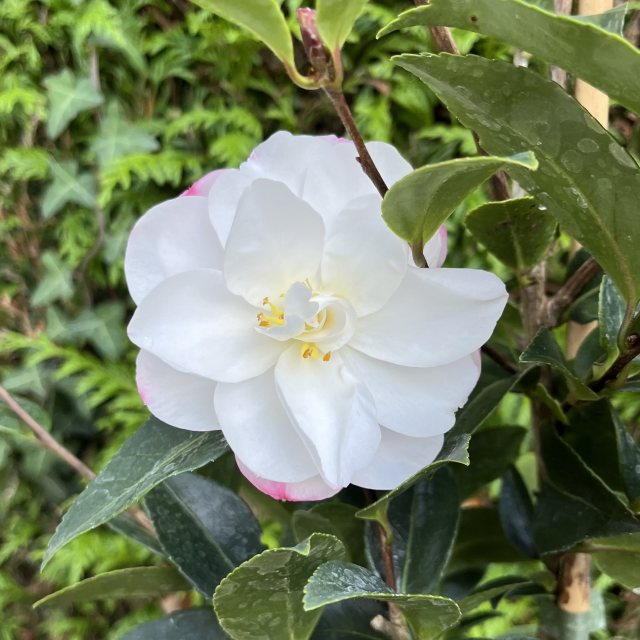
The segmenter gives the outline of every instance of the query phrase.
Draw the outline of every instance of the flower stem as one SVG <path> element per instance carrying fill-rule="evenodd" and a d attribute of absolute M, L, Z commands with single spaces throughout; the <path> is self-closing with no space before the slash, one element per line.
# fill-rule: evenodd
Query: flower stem
<path fill-rule="evenodd" d="M 331 101 L 345 128 L 351 137 L 356 147 L 359 156 L 358 160 L 364 172 L 374 185 L 382 197 L 387 193 L 388 188 L 367 149 L 362 136 L 356 124 L 351 111 L 342 90 L 328 87 L 324 87 L 325 92 Z"/>

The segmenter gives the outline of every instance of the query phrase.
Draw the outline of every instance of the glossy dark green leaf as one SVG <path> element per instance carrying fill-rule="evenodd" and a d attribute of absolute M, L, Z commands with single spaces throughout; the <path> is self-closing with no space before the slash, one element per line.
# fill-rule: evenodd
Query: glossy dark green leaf
<path fill-rule="evenodd" d="M 542 329 L 537 334 L 520 357 L 520 361 L 527 364 L 544 364 L 549 365 L 562 374 L 566 380 L 571 390 L 578 399 L 585 400 L 596 400 L 599 396 L 580 380 L 567 362 L 563 353 L 552 332 L 547 329 Z"/>
<path fill-rule="evenodd" d="M 489 428 L 476 432 L 472 437 L 469 447 L 470 466 L 466 467 L 455 467 L 455 474 L 461 498 L 463 500 L 488 483 L 500 476 L 518 456 L 526 431 L 523 427 L 502 426 L 495 428 Z"/>
<path fill-rule="evenodd" d="M 261 529 L 249 508 L 236 494 L 227 488 L 197 474 L 186 473 L 167 480 L 147 494 L 145 502 L 160 542 L 168 557 L 189 581 L 207 597 L 211 597 L 216 585 L 238 565 L 264 549 L 260 541 Z"/>
<path fill-rule="evenodd" d="M 276 56 L 287 66 L 295 68 L 291 35 L 286 21 L 277 0 L 243 0 L 239 2 L 235 0 L 193 0 L 196 4 L 249 31 L 273 51 Z"/>
<path fill-rule="evenodd" d="M 545 471 L 544 480 L 534 514 L 534 536 L 538 550 L 543 554 L 567 549 L 590 538 L 630 533 L 640 530 L 640 522 L 620 499 L 580 458 L 571 447 L 558 436 L 550 425 L 541 425 L 541 456 Z"/>
<path fill-rule="evenodd" d="M 630 535 L 595 539 L 590 541 L 584 546 L 586 551 L 592 554 L 599 569 L 631 590 L 640 588 L 640 534 Z"/>
<path fill-rule="evenodd" d="M 161 596 L 178 591 L 190 590 L 192 586 L 172 567 L 135 567 L 111 571 L 86 579 L 55 592 L 36 602 L 33 606 L 61 606 L 98 600 Z"/>
<path fill-rule="evenodd" d="M 117 515 L 142 497 L 155 486 L 172 476 L 201 467 L 217 458 L 227 450 L 227 445 L 220 431 L 202 432 L 192 432 L 167 425 L 152 417 L 131 437 L 111 459 L 100 474 L 91 482 L 75 501 L 65 515 L 49 543 L 43 561 L 44 567 L 57 550 L 79 535 L 100 525 Z"/>
<path fill-rule="evenodd" d="M 587 249 L 616 283 L 627 300 L 636 301 L 640 295 L 640 253 L 636 250 L 639 240 L 639 228 L 637 224 L 637 203 L 640 199 L 640 169 L 630 155 L 614 141 L 595 119 L 558 85 L 530 70 L 497 60 L 489 60 L 473 56 L 405 55 L 394 58 L 397 64 L 413 73 L 426 83 L 462 123 L 477 132 L 482 147 L 493 155 L 506 155 L 533 149 L 540 167 L 534 172 L 511 166 L 508 172 L 558 219 L 559 223 Z"/>
<path fill-rule="evenodd" d="M 610 404 L 609 406 L 610 413 L 616 435 L 617 451 L 617 458 L 619 462 L 625 492 L 632 504 L 635 511 L 640 511 L 640 447 L 623 422 L 620 416 Z"/>
<path fill-rule="evenodd" d="M 304 606 L 306 611 L 312 611 L 340 601 L 357 598 L 365 598 L 394 603 L 401 610 L 413 632 L 423 640 L 428 640 L 438 637 L 442 632 L 456 624 L 460 618 L 460 610 L 453 600 L 436 596 L 394 593 L 380 578 L 363 567 L 339 561 L 332 561 L 321 565 L 314 573 L 304 590 Z"/>
<path fill-rule="evenodd" d="M 331 51 L 341 48 L 352 29 L 354 23 L 366 3 L 366 0 L 316 0 L 315 4 L 317 16 L 317 24 L 318 30 L 323 41 Z"/>
<path fill-rule="evenodd" d="M 153 553 L 163 557 L 164 553 L 157 538 L 150 532 L 140 524 L 128 513 L 124 512 L 110 519 L 107 524 L 111 529 L 142 545 Z"/>
<path fill-rule="evenodd" d="M 356 601 L 346 600 L 325 607 L 314 632 L 311 640 L 384 640 L 385 636 L 371 629 L 370 623 L 373 618 L 387 613 L 385 606 L 376 601 L 360 600 Z"/>
<path fill-rule="evenodd" d="M 99 106 L 103 101 L 102 95 L 93 85 L 89 78 L 76 78 L 69 69 L 65 69 L 59 73 L 45 78 L 44 83 L 49 96 L 49 113 L 47 121 L 47 135 L 53 139 L 57 138 L 72 120 L 81 112 Z"/>
<path fill-rule="evenodd" d="M 262 638 L 266 640 L 305 640 L 310 637 L 322 611 L 306 611 L 302 606 L 303 589 L 311 576 L 320 565 L 334 559 L 343 560 L 345 553 L 344 546 L 337 538 L 324 534 L 313 534 L 308 540 L 294 547 L 267 550 L 242 564 L 226 577 L 216 589 L 213 601 L 215 610 L 222 627 L 233 640 L 248 640 L 252 638 Z"/>
<path fill-rule="evenodd" d="M 478 32 L 507 42 L 566 70 L 596 86 L 622 104 L 640 113 L 640 53 L 628 41 L 605 28 L 616 27 L 620 18 L 619 14 L 608 14 L 600 26 L 592 20 L 581 20 L 573 17 L 554 14 L 522 0 L 457 0 L 453 3 L 446 0 L 431 0 L 428 6 L 418 8 L 404 13 L 382 30 L 380 35 L 400 28 L 422 24 L 455 27 Z M 584 51 L 598 51 L 598 57 L 584 56 Z"/>
<path fill-rule="evenodd" d="M 517 166 L 534 170 L 538 165 L 532 153 L 522 153 L 511 157 L 493 157 L 483 156 L 452 160 L 424 166 L 401 179 L 392 186 L 383 199 L 382 208 L 383 217 L 388 226 L 400 237 L 408 242 L 420 252 L 427 241 L 433 237 L 443 223 L 471 192 L 497 171 L 507 166 Z"/>
<path fill-rule="evenodd" d="M 124 634 L 120 640 L 227 640 L 228 636 L 222 631 L 214 614 L 209 608 L 198 608 L 179 611 L 168 616 L 141 625 Z"/>
<path fill-rule="evenodd" d="M 532 501 L 524 481 L 516 468 L 512 466 L 503 474 L 499 505 L 499 512 L 501 524 L 505 534 L 513 546 L 527 557 L 536 558 L 538 555 L 533 536 L 533 518 L 534 510 Z"/>
<path fill-rule="evenodd" d="M 618 336 L 624 317 L 626 309 L 626 305 L 622 296 L 618 288 L 608 275 L 602 278 L 599 294 L 598 316 L 600 333 L 600 340 L 602 345 L 609 354 L 614 358 L 618 356 Z"/>
<path fill-rule="evenodd" d="M 554 217 L 538 204 L 534 198 L 524 197 L 511 200 L 487 203 L 469 212 L 465 218 L 465 224 L 474 236 L 478 240 L 494 255 L 512 269 L 522 270 L 539 262 L 543 259 L 553 238 L 557 223 Z"/>

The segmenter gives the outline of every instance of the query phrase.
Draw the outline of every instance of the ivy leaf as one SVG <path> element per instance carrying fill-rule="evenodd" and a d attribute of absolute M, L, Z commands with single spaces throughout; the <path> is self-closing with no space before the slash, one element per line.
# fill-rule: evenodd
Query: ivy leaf
<path fill-rule="evenodd" d="M 316 0 L 317 24 L 318 29 L 323 42 L 333 52 L 341 49 L 348 36 L 352 29 L 354 23 L 365 5 L 367 0 Z"/>
<path fill-rule="evenodd" d="M 192 0 L 198 5 L 247 30 L 266 45 L 287 67 L 295 68 L 291 35 L 287 24 L 278 2 L 274 0 L 244 0 L 240 3 L 236 0 Z"/>
<path fill-rule="evenodd" d="M 530 70 L 496 60 L 488 60 L 473 56 L 405 55 L 394 58 L 397 64 L 415 74 L 428 85 L 461 122 L 478 133 L 482 147 L 492 154 L 503 155 L 534 149 L 540 165 L 535 173 L 512 166 L 510 172 L 516 180 L 556 217 L 560 224 L 588 250 L 615 282 L 627 300 L 634 302 L 640 297 L 640 254 L 637 250 L 639 235 L 637 220 L 637 203 L 640 199 L 640 170 L 630 155 L 612 139 L 596 120 L 557 84 Z"/>
<path fill-rule="evenodd" d="M 141 152 L 152 152 L 158 149 L 159 145 L 156 139 L 141 129 L 139 125 L 130 123 L 125 120 L 117 103 L 111 102 L 107 107 L 105 116 L 101 121 L 99 133 L 93 140 L 91 144 L 91 151 L 95 154 L 98 165 L 103 167 L 113 160 L 131 154 Z"/>
<path fill-rule="evenodd" d="M 411 244 L 415 252 L 421 253 L 424 245 L 433 236 L 448 217 L 467 196 L 494 173 L 504 167 L 517 166 L 533 170 L 538 166 L 535 157 L 532 153 L 526 152 L 509 157 L 490 157 L 484 156 L 452 160 L 424 166 L 414 171 L 397 182 L 391 187 L 383 199 L 382 212 L 385 222 L 397 235 Z"/>
<path fill-rule="evenodd" d="M 132 436 L 128 439 L 100 473 L 77 498 L 65 515 L 49 543 L 43 559 L 43 568 L 59 549 L 84 532 L 91 530 L 113 518 L 142 497 L 155 486 L 168 478 L 183 472 L 196 469 L 217 458 L 227 450 L 227 444 L 219 431 L 193 432 L 169 426 L 152 417 Z"/>
<path fill-rule="evenodd" d="M 41 599 L 34 604 L 34 608 L 42 606 L 63 606 L 106 599 L 113 599 L 160 596 L 179 591 L 191 590 L 191 587 L 173 567 L 152 567 L 135 567 L 115 570 L 86 579 L 55 592 Z"/>
<path fill-rule="evenodd" d="M 225 576 L 239 564 L 264 549 L 260 541 L 261 530 L 249 508 L 234 492 L 206 478 L 190 473 L 186 473 L 167 480 L 147 494 L 145 502 L 161 544 L 168 557 L 191 583 L 207 598 L 211 597 L 215 588 Z"/>
<path fill-rule="evenodd" d="M 36 288 L 31 295 L 31 303 L 34 307 L 46 305 L 56 300 L 70 298 L 74 291 L 71 271 L 66 267 L 58 256 L 52 251 L 46 251 L 42 256 L 41 260 L 44 268 L 44 274 Z"/>
<path fill-rule="evenodd" d="M 521 271 L 536 264 L 542 260 L 554 235 L 556 224 L 555 218 L 535 202 L 534 198 L 524 197 L 505 201 L 488 203 L 469 212 L 465 218 L 465 224 L 477 240 L 483 244 L 489 251 L 509 267 Z"/>
<path fill-rule="evenodd" d="M 313 575 L 304 590 L 304 607 L 306 611 L 314 611 L 327 605 L 355 598 L 364 598 L 393 603 L 398 606 L 415 635 L 423 640 L 435 639 L 457 623 L 461 617 L 460 610 L 454 601 L 444 597 L 416 594 L 399 594 L 392 591 L 380 578 L 363 567 L 339 561 L 330 561 L 320 566 Z"/>
<path fill-rule="evenodd" d="M 47 125 L 47 134 L 52 139 L 56 139 L 72 120 L 81 112 L 97 107 L 104 101 L 100 92 L 94 88 L 89 78 L 77 78 L 68 68 L 59 73 L 45 78 L 44 84 L 48 91 L 50 104 Z"/>
<path fill-rule="evenodd" d="M 120 640 L 178 640 L 226 640 L 228 636 L 221 630 L 215 615 L 209 608 L 196 608 L 179 611 L 163 618 L 140 625 L 124 634 Z"/>
<path fill-rule="evenodd" d="M 381 31 L 377 37 L 401 28 L 419 25 L 437 25 L 455 27 L 478 32 L 509 43 L 562 68 L 594 85 L 622 104 L 640 113 L 640 53 L 631 43 L 608 29 L 617 28 L 621 15 L 609 12 L 600 16 L 583 19 L 555 14 L 522 0 L 431 0 L 429 5 L 404 12 Z M 598 51 L 597 59 L 584 55 L 584 51 Z"/>
<path fill-rule="evenodd" d="M 89 208 L 93 207 L 96 202 L 96 189 L 94 177 L 88 172 L 78 173 L 78 163 L 74 161 L 66 161 L 59 163 L 52 159 L 50 166 L 53 180 L 45 190 L 41 203 L 41 211 L 44 218 L 50 218 L 64 207 L 67 203 L 72 203 Z"/>
<path fill-rule="evenodd" d="M 307 540 L 294 547 L 267 550 L 247 561 L 230 573 L 216 588 L 213 601 L 215 610 L 222 628 L 234 639 L 261 638 L 268 640 L 308 640 L 320 616 L 321 611 L 306 611 L 302 605 L 303 589 L 311 576 L 320 565 L 332 559 L 343 559 L 345 552 L 342 543 L 333 536 L 316 533 Z"/>
<path fill-rule="evenodd" d="M 85 309 L 60 332 L 68 339 L 78 339 L 88 341 L 106 359 L 115 360 L 123 354 L 127 344 L 126 338 L 123 328 L 123 324 L 125 310 L 123 304 L 119 302 L 106 302 L 89 309 Z"/>

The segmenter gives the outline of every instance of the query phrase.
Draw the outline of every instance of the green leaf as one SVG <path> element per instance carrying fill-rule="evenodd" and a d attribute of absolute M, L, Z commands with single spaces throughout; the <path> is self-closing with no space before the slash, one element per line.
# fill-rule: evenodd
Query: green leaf
<path fill-rule="evenodd" d="M 626 305 L 620 291 L 611 278 L 604 276 L 601 282 L 598 305 L 598 315 L 600 335 L 600 341 L 602 346 L 612 358 L 616 358 L 619 352 L 618 347 L 618 337 L 626 311 Z"/>
<path fill-rule="evenodd" d="M 479 241 L 494 255 L 509 267 L 521 271 L 536 264 L 542 260 L 554 235 L 556 224 L 555 218 L 537 204 L 534 198 L 524 197 L 505 201 L 488 203 L 469 212 L 465 218 L 465 224 L 474 236 Z"/>
<path fill-rule="evenodd" d="M 65 266 L 60 258 L 52 251 L 45 251 L 42 256 L 41 260 L 44 268 L 44 274 L 41 278 L 39 283 L 31 295 L 31 304 L 35 307 L 45 305 L 60 299 L 65 300 L 70 298 L 73 294 L 74 290 L 71 271 Z"/>
<path fill-rule="evenodd" d="M 534 536 L 537 547 L 542 554 L 566 550 L 581 542 L 590 538 L 629 533 L 640 531 L 640 522 L 614 492 L 591 470 L 584 463 L 571 447 L 558 436 L 550 425 L 542 425 L 540 430 L 541 440 L 541 456 L 545 471 L 544 480 L 535 511 Z"/>
<path fill-rule="evenodd" d="M 215 615 L 209 608 L 195 608 L 176 612 L 166 617 L 143 624 L 124 634 L 119 640 L 227 640 L 228 636 L 221 630 Z"/>
<path fill-rule="evenodd" d="M 333 559 L 343 559 L 345 552 L 342 543 L 335 537 L 324 534 L 313 534 L 308 540 L 294 547 L 268 550 L 242 564 L 227 576 L 216 589 L 213 601 L 215 610 L 222 628 L 235 640 L 248 640 L 252 638 L 263 638 L 267 640 L 305 640 L 309 638 L 320 616 L 320 611 L 305 612 L 302 605 L 303 589 L 313 573 L 321 564 Z"/>
<path fill-rule="evenodd" d="M 521 476 L 514 465 L 503 474 L 499 505 L 499 513 L 503 531 L 509 540 L 523 555 L 537 559 L 538 555 L 533 535 L 533 523 L 534 509 L 530 494 Z"/>
<path fill-rule="evenodd" d="M 81 534 L 97 527 L 120 513 L 143 496 L 155 486 L 168 478 L 183 472 L 196 469 L 217 458 L 227 450 L 227 445 L 220 431 L 193 432 L 169 426 L 152 417 L 131 437 L 111 459 L 102 471 L 77 498 L 65 515 L 49 543 L 43 559 L 43 568 L 59 549 Z"/>
<path fill-rule="evenodd" d="M 537 163 L 532 153 L 522 153 L 511 157 L 490 157 L 484 156 L 451 160 L 422 167 L 414 171 L 397 182 L 391 187 L 383 199 L 382 208 L 383 217 L 388 226 L 400 237 L 410 243 L 420 253 L 424 245 L 434 235 L 449 216 L 471 192 L 497 171 L 505 167 L 518 166 L 528 169 L 536 169 Z"/>
<path fill-rule="evenodd" d="M 50 218 L 67 204 L 72 203 L 89 208 L 93 207 L 96 202 L 96 191 L 95 180 L 92 174 L 88 172 L 78 173 L 78 163 L 74 161 L 65 161 L 61 163 L 51 160 L 50 166 L 53 180 L 44 191 L 41 203 L 42 214 L 45 219 Z"/>
<path fill-rule="evenodd" d="M 475 588 L 472 593 L 462 599 L 459 604 L 462 614 L 466 615 L 483 603 L 502 596 L 506 594 L 515 587 L 520 587 L 533 584 L 525 578 L 514 576 L 503 576 L 503 577 L 484 583 Z"/>
<path fill-rule="evenodd" d="M 549 329 L 542 329 L 536 335 L 526 349 L 520 356 L 520 361 L 529 364 L 548 365 L 552 367 L 563 375 L 570 387 L 574 395 L 581 400 L 598 400 L 598 395 L 579 379 L 567 362 L 564 355 L 553 334 Z"/>
<path fill-rule="evenodd" d="M 640 199 L 640 170 L 631 156 L 611 138 L 598 122 L 558 85 L 530 70 L 497 60 L 488 60 L 474 56 L 443 55 L 405 55 L 394 58 L 397 64 L 415 74 L 428 85 L 462 123 L 477 132 L 482 146 L 489 154 L 502 155 L 533 149 L 540 166 L 536 172 L 510 167 L 512 176 L 558 219 L 559 223 L 589 251 L 616 283 L 628 301 L 636 301 L 640 295 L 640 253 L 638 247 L 637 203 Z"/>
<path fill-rule="evenodd" d="M 105 359 L 114 360 L 122 355 L 127 345 L 126 337 L 123 327 L 125 326 L 124 319 L 125 308 L 121 302 L 105 302 L 90 309 L 86 309 L 65 327 L 61 334 L 69 339 L 76 339 L 87 340 Z"/>
<path fill-rule="evenodd" d="M 609 405 L 610 414 L 616 434 L 616 438 L 618 458 L 625 492 L 630 500 L 635 511 L 640 511 L 640 448 L 628 429 L 613 406 Z"/>
<path fill-rule="evenodd" d="M 364 519 L 377 521 L 386 524 L 387 520 L 387 512 L 390 502 L 405 491 L 419 480 L 429 476 L 440 467 L 448 463 L 469 464 L 468 450 L 469 435 L 464 434 L 456 437 L 452 437 L 445 441 L 443 448 L 435 460 L 396 488 L 384 495 L 372 504 L 357 512 L 357 516 Z"/>
<path fill-rule="evenodd" d="M 418 594 L 400 594 L 392 592 L 380 578 L 363 567 L 338 561 L 331 561 L 320 566 L 311 577 L 304 591 L 304 606 L 306 611 L 313 611 L 330 604 L 353 598 L 364 598 L 393 603 L 401 610 L 413 632 L 422 640 L 428 640 L 438 637 L 442 632 L 456 624 L 460 618 L 460 610 L 454 601 L 447 598 Z"/>
<path fill-rule="evenodd" d="M 173 567 L 134 567 L 112 571 L 89 578 L 60 590 L 41 599 L 34 604 L 34 608 L 41 606 L 62 606 L 97 600 L 160 596 L 178 591 L 190 590 L 191 587 Z"/>
<path fill-rule="evenodd" d="M 623 31 L 629 3 L 625 2 L 618 6 L 604 12 L 592 15 L 577 15 L 571 16 L 574 20 L 593 24 L 616 35 L 623 37 Z"/>
<path fill-rule="evenodd" d="M 44 83 L 49 95 L 50 108 L 47 123 L 47 135 L 54 140 L 80 112 L 99 106 L 104 101 L 100 92 L 94 88 L 89 78 L 76 78 L 70 70 L 66 69 L 59 73 L 45 78 Z"/>
<path fill-rule="evenodd" d="M 465 499 L 482 487 L 500 476 L 518 456 L 526 432 L 525 428 L 512 426 L 502 426 L 494 428 L 488 428 L 475 433 L 470 441 L 469 450 L 470 465 L 466 467 L 457 467 L 454 472 L 457 481 L 461 499 Z"/>
<path fill-rule="evenodd" d="M 156 151 L 159 147 L 157 140 L 146 132 L 138 125 L 129 123 L 125 120 L 117 103 L 111 102 L 106 109 L 106 113 L 100 124 L 100 129 L 98 134 L 91 143 L 91 151 L 95 154 L 98 165 L 103 168 L 112 160 L 135 153 Z"/>
<path fill-rule="evenodd" d="M 400 28 L 418 25 L 437 25 L 455 27 L 478 32 L 509 43 L 562 68 L 594 85 L 622 104 L 640 113 L 640 52 L 623 38 L 595 24 L 593 20 L 580 20 L 573 17 L 558 15 L 542 9 L 522 0 L 458 0 L 453 3 L 448 0 L 431 0 L 430 5 L 405 12 L 381 31 L 379 36 Z M 612 26 L 612 15 L 605 15 L 607 28 Z M 589 51 L 597 51 L 599 56 L 593 57 L 583 54 Z M 619 20 L 619 16 L 614 14 L 613 21 Z"/>
<path fill-rule="evenodd" d="M 286 21 L 276 0 L 244 0 L 240 3 L 236 0 L 193 0 L 196 4 L 249 31 L 267 46 L 288 67 L 295 68 L 291 35 Z"/>
<path fill-rule="evenodd" d="M 341 49 L 352 29 L 354 23 L 368 0 L 316 0 L 317 26 L 323 42 L 332 52 Z"/>
<path fill-rule="evenodd" d="M 375 616 L 386 614 L 385 608 L 382 604 L 375 601 L 360 600 L 358 601 L 346 600 L 324 608 L 317 626 L 312 636 L 312 640 L 382 640 L 386 637 L 371 629 L 370 622 Z"/>
<path fill-rule="evenodd" d="M 207 598 L 211 597 L 215 588 L 226 575 L 242 562 L 263 550 L 260 540 L 261 530 L 249 507 L 232 491 L 206 478 L 190 473 L 186 473 L 167 480 L 147 494 L 145 502 L 161 544 L 168 557 L 188 580 Z"/>
<path fill-rule="evenodd" d="M 599 569 L 631 590 L 640 588 L 640 534 L 630 535 L 593 539 L 584 545 L 584 550 L 592 554 Z"/>

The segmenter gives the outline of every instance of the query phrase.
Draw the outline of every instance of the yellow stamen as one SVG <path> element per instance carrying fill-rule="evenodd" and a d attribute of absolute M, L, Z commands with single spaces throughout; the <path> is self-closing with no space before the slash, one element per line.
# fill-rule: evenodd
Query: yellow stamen
<path fill-rule="evenodd" d="M 325 362 L 329 361 L 331 357 L 331 352 L 324 353 L 318 348 L 316 344 L 312 343 L 303 343 L 301 349 L 301 354 L 304 359 L 310 359 L 321 360 Z"/>
<path fill-rule="evenodd" d="M 330 361 L 331 357 L 331 352 L 328 352 L 324 354 L 322 358 L 323 361 L 326 362 Z"/>

